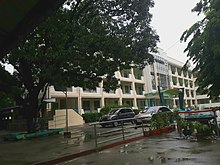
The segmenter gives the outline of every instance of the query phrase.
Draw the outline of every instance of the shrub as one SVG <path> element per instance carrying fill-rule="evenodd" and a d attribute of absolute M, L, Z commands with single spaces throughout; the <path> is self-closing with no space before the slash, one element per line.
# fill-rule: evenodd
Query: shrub
<path fill-rule="evenodd" d="M 95 122 L 98 121 L 101 116 L 101 113 L 96 112 L 92 113 L 93 112 L 89 113 L 86 113 L 82 115 L 83 119 L 84 119 L 85 123 Z"/>
<path fill-rule="evenodd" d="M 202 135 L 210 135 L 212 132 L 212 128 L 208 126 L 207 122 L 206 124 L 205 124 L 198 121 L 195 121 L 194 124 L 194 128 L 198 131 L 196 132 Z"/>
<path fill-rule="evenodd" d="M 168 114 L 164 113 L 156 113 L 158 114 L 154 114 L 151 119 L 151 129 L 159 129 L 163 127 L 168 126 L 169 124 Z"/>

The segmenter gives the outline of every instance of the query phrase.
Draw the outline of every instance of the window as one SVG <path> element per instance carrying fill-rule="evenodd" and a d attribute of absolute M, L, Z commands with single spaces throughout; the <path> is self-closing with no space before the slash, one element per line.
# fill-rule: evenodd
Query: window
<path fill-rule="evenodd" d="M 173 85 L 177 85 L 177 77 L 172 77 Z"/>
<path fill-rule="evenodd" d="M 158 111 L 165 112 L 170 112 L 170 110 L 168 108 L 164 107 L 160 108 Z"/>
<path fill-rule="evenodd" d="M 173 66 L 171 66 L 171 70 L 172 74 L 175 74 L 176 70 L 177 69 Z"/>
<path fill-rule="evenodd" d="M 126 113 L 131 113 L 133 111 L 130 109 L 126 109 Z"/>
<path fill-rule="evenodd" d="M 184 82 L 186 87 L 188 87 L 189 84 L 187 79 L 185 79 Z"/>
<path fill-rule="evenodd" d="M 121 71 L 121 76 L 124 77 L 129 78 L 129 74 L 131 73 L 130 69 L 125 69 Z"/>
<path fill-rule="evenodd" d="M 194 97 L 194 93 L 195 92 L 191 91 L 191 96 Z"/>
<path fill-rule="evenodd" d="M 183 79 L 181 78 L 179 78 L 179 85 L 182 86 L 183 86 Z"/>
<path fill-rule="evenodd" d="M 126 94 L 130 94 L 130 90 L 132 90 L 130 88 L 132 87 L 125 85 L 124 88 L 124 93 Z"/>
<path fill-rule="evenodd" d="M 182 72 L 181 68 L 177 68 L 178 75 L 181 76 Z"/>
<path fill-rule="evenodd" d="M 124 100 L 122 101 L 123 105 L 133 106 L 133 100 Z"/>
<path fill-rule="evenodd" d="M 100 102 L 101 101 L 98 100 L 94 101 L 94 108 L 96 111 L 99 107 L 100 109 Z"/>
<path fill-rule="evenodd" d="M 90 101 L 83 101 L 82 104 L 82 108 L 86 111 L 90 110 Z"/>
<path fill-rule="evenodd" d="M 126 113 L 126 109 L 121 109 L 119 113 Z"/>
<path fill-rule="evenodd" d="M 189 97 L 189 90 L 186 90 L 186 96 Z"/>
<path fill-rule="evenodd" d="M 143 75 L 143 70 L 136 68 L 133 69 L 135 78 L 141 80 L 141 78 Z"/>
<path fill-rule="evenodd" d="M 183 71 L 184 78 L 185 77 L 187 77 L 187 71 Z"/>
<path fill-rule="evenodd" d="M 188 73 L 188 74 L 189 79 L 190 78 L 192 77 L 191 72 Z"/>
<path fill-rule="evenodd" d="M 189 81 L 190 88 L 194 87 L 193 86 L 193 82 L 191 81 Z"/>
<path fill-rule="evenodd" d="M 136 91 L 137 95 L 143 95 L 143 90 L 144 92 L 143 86 L 136 86 Z"/>

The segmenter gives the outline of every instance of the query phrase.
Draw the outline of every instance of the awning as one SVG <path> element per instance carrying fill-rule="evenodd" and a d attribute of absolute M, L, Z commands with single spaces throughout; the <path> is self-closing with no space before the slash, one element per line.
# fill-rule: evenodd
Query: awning
<path fill-rule="evenodd" d="M 164 91 L 164 93 L 172 95 L 178 95 L 179 93 L 179 89 L 178 88 L 174 88 L 172 89 L 171 89 Z"/>

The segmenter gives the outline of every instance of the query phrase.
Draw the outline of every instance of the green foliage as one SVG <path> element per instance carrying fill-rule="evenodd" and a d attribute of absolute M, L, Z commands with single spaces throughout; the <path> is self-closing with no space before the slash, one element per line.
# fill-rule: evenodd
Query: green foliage
<path fill-rule="evenodd" d="M 23 107 L 31 113 L 27 116 L 31 118 L 36 117 L 42 104 L 38 102 L 39 93 L 42 89 L 46 89 L 47 85 L 58 85 L 62 87 L 77 86 L 93 89 L 103 80 L 104 84 L 103 86 L 106 91 L 115 90 L 118 86 L 118 81 L 114 75 L 115 71 L 119 69 L 130 68 L 132 63 L 136 67 L 142 68 L 147 63 L 153 63 L 152 52 L 156 52 L 156 44 L 159 39 L 155 32 L 150 25 L 152 15 L 148 12 L 153 5 L 153 0 L 147 0 L 126 1 L 122 0 L 117 1 L 101 0 L 97 0 L 93 1 L 89 0 L 77 1 L 70 0 L 68 4 L 69 8 L 62 8 L 40 25 L 24 39 L 9 53 L 2 58 L 0 62 L 10 64 L 16 69 L 13 75 L 7 74 L 3 71 L 3 79 L 2 76 L 2 68 L 0 68 L 0 90 L 5 92 L 10 91 L 15 98 L 17 103 L 25 106 Z M 14 90 L 20 92 L 20 95 L 14 96 Z M 7 85 L 7 89 L 1 88 L 1 84 Z"/>
<path fill-rule="evenodd" d="M 212 129 L 206 122 L 206 124 L 196 121 L 193 123 L 194 128 L 198 131 L 196 132 L 199 133 L 201 135 L 211 135 L 213 130 Z"/>
<path fill-rule="evenodd" d="M 158 114 L 154 114 L 151 119 L 151 128 L 154 129 L 159 129 L 163 127 L 167 126 L 171 123 L 169 121 L 168 114 L 166 113 L 156 113 Z"/>
<path fill-rule="evenodd" d="M 3 63 L 8 63 L 14 66 L 16 70 L 13 76 L 18 88 L 23 91 L 32 91 L 37 95 L 42 88 L 47 84 L 58 84 L 65 87 L 72 85 L 89 88 L 95 88 L 100 81 L 104 80 L 103 88 L 107 91 L 118 88 L 117 80 L 114 76 L 114 72 L 119 69 L 129 68 L 132 63 L 140 67 L 146 64 L 146 60 L 149 63 L 153 62 L 153 57 L 150 53 L 156 51 L 156 44 L 159 39 L 155 32 L 151 29 L 150 22 L 152 17 L 148 9 L 153 6 L 153 2 L 149 0 L 125 1 L 121 0 L 116 2 L 105 0 L 90 1 L 90 0 L 82 1 L 71 1 L 69 9 L 61 9 L 39 26 L 21 42 L 18 46 L 2 59 L 0 59 Z M 121 10 L 115 10 L 117 8 Z M 2 80 L 6 81 L 6 78 Z"/>
<path fill-rule="evenodd" d="M 82 115 L 83 119 L 84 119 L 85 123 L 96 122 L 98 121 L 102 114 L 100 113 L 86 113 Z"/>
<path fill-rule="evenodd" d="M 202 11 L 206 17 L 202 20 L 197 22 L 187 30 L 183 34 L 181 38 L 182 41 L 187 41 L 189 38 L 190 40 L 185 51 L 190 60 L 192 60 L 195 65 L 193 72 L 196 73 L 197 78 L 196 82 L 199 86 L 198 91 L 202 92 L 202 94 L 208 94 L 212 100 L 220 95 L 220 85 L 219 87 L 220 79 L 220 22 L 220 11 L 219 13 L 220 7 L 220 0 L 201 0 L 196 6 L 193 10 L 194 12 L 198 12 L 199 15 Z"/>
<path fill-rule="evenodd" d="M 112 105 L 106 105 L 105 107 L 101 108 L 100 113 L 104 115 L 104 114 L 108 114 L 111 109 L 118 108 L 127 107 L 127 105 L 122 105 L 114 104 Z"/>
<path fill-rule="evenodd" d="M 4 108 L 8 107 L 13 106 L 13 101 L 9 96 L 4 93 L 1 93 L 0 91 L 0 109 L 3 108 Z"/>

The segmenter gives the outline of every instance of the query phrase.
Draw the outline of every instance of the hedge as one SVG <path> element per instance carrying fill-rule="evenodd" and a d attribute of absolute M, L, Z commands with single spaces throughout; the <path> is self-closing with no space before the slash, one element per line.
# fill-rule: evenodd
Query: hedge
<path fill-rule="evenodd" d="M 85 123 L 96 122 L 97 122 L 102 115 L 101 113 L 95 112 L 89 112 L 91 113 L 86 113 L 82 115 L 83 119 L 84 119 Z"/>

